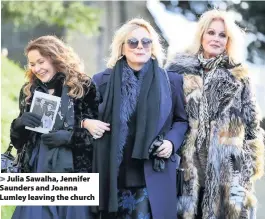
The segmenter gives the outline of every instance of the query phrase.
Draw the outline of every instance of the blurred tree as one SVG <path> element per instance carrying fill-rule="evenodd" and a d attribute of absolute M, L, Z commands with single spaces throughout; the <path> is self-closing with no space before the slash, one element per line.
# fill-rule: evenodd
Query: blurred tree
<path fill-rule="evenodd" d="M 215 8 L 230 11 L 234 11 L 238 13 L 237 20 L 238 25 L 244 29 L 247 33 L 251 34 L 251 41 L 248 47 L 248 61 L 257 64 L 264 64 L 265 50 L 265 6 L 264 2 L 253 1 L 229 0 L 223 0 L 217 1 L 213 0 L 203 1 L 184 1 L 173 0 L 169 1 L 159 1 L 166 6 L 166 9 L 172 12 L 176 13 L 180 13 L 184 15 L 187 19 L 192 21 L 196 21 L 202 13 L 210 9 Z"/>
<path fill-rule="evenodd" d="M 2 1 L 1 4 L 2 22 L 8 22 L 10 21 L 14 24 L 15 28 L 33 28 L 41 24 L 45 24 L 49 26 L 56 25 L 60 27 L 69 29 L 79 31 L 87 35 L 89 35 L 98 31 L 99 21 L 100 9 L 91 7 L 86 5 L 83 1 L 77 1 L 73 2 L 69 1 L 64 1 L 61 0 L 59 1 Z"/>
<path fill-rule="evenodd" d="M 242 16 L 242 20 L 240 23 L 246 27 L 246 29 L 249 33 L 253 33 L 253 41 L 249 44 L 248 49 L 248 59 L 252 62 L 259 64 L 265 64 L 264 58 L 265 56 L 265 16 L 264 18 L 265 11 L 265 7 L 264 2 L 254 1 L 250 1 L 246 2 L 244 1 L 237 4 L 231 5 L 231 9 L 234 9 L 239 12 Z"/>

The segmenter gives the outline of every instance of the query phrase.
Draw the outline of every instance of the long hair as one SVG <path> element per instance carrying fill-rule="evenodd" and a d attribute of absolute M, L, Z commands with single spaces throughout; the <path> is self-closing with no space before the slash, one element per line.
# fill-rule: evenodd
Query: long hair
<path fill-rule="evenodd" d="M 84 73 L 84 66 L 77 54 L 73 50 L 70 46 L 66 45 L 63 41 L 54 36 L 43 36 L 29 42 L 25 50 L 26 57 L 31 50 L 38 50 L 43 57 L 50 58 L 52 64 L 57 72 L 61 72 L 65 74 L 66 78 L 65 83 L 69 88 L 69 96 L 76 98 L 80 98 L 84 95 L 85 89 L 84 91 L 84 86 L 90 87 L 89 86 L 91 82 L 91 78 Z M 23 91 L 26 95 L 26 101 L 30 100 L 31 94 L 30 89 L 36 77 L 29 67 L 27 67 L 26 72 L 26 78 L 29 83 L 25 86 Z"/>
<path fill-rule="evenodd" d="M 107 66 L 108 68 L 112 68 L 114 67 L 116 63 L 122 55 L 122 48 L 123 44 L 125 41 L 128 34 L 134 30 L 141 27 L 145 28 L 150 34 L 152 41 L 152 47 L 151 51 L 152 53 L 152 57 L 156 58 L 159 64 L 159 66 L 162 66 L 165 56 L 164 51 L 161 44 L 161 40 L 159 36 L 155 30 L 150 24 L 150 23 L 145 20 L 141 18 L 135 18 L 123 24 L 116 32 L 115 32 L 112 43 L 110 47 L 111 53 L 109 59 L 108 57 Z"/>
<path fill-rule="evenodd" d="M 206 12 L 202 14 L 199 20 L 197 25 L 197 29 L 195 34 L 194 39 L 187 51 L 188 52 L 195 55 L 196 54 L 200 51 L 201 43 L 203 35 L 213 20 L 221 20 L 224 22 L 226 33 L 228 37 L 227 45 L 226 48 L 226 52 L 229 57 L 229 59 L 239 63 L 243 62 L 242 58 L 244 44 L 244 32 L 237 24 L 236 26 L 235 20 L 231 17 L 229 13 L 225 11 L 222 11 L 215 9 Z"/>

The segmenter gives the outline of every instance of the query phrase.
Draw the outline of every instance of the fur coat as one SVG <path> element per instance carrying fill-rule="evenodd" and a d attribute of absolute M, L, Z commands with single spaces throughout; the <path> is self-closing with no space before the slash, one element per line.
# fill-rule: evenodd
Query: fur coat
<path fill-rule="evenodd" d="M 181 167 L 185 169 L 183 195 L 179 197 L 177 205 L 178 214 L 182 215 L 186 219 L 190 219 L 194 218 L 197 212 L 199 185 L 197 169 L 194 160 L 194 153 L 198 150 L 196 147 L 196 141 L 198 136 L 199 116 L 199 105 L 202 98 L 203 91 L 207 94 L 208 108 L 207 114 L 210 115 L 210 119 L 208 128 L 209 138 L 207 149 L 207 155 L 205 169 L 205 187 L 202 207 L 203 219 L 232 219 L 255 218 L 255 200 L 253 185 L 255 180 L 259 178 L 263 175 L 264 158 L 264 147 L 260 131 L 258 115 L 254 98 L 247 73 L 242 67 L 237 67 L 232 70 L 221 68 L 217 68 L 216 72 L 204 82 L 200 72 L 200 64 L 196 56 L 185 54 L 177 54 L 172 60 L 168 62 L 166 68 L 170 71 L 183 74 L 184 80 L 183 86 L 186 103 L 186 110 L 189 120 L 189 129 L 183 146 L 181 152 Z M 237 208 L 229 202 L 230 189 L 234 174 L 233 166 L 231 160 L 231 156 L 237 157 L 241 167 L 239 178 L 240 185 L 245 188 L 246 194 L 242 208 Z"/>

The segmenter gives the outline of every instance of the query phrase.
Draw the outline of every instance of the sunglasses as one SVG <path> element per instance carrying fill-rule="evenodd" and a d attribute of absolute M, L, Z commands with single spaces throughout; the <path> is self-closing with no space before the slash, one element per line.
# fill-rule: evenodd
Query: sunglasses
<path fill-rule="evenodd" d="M 132 39 L 128 39 L 127 42 L 128 45 L 130 49 L 134 49 L 138 47 L 139 43 L 139 40 L 135 38 L 130 38 Z M 152 44 L 152 40 L 148 38 L 142 38 L 140 41 L 141 41 L 143 48 L 147 49 L 150 48 L 151 44 Z"/>

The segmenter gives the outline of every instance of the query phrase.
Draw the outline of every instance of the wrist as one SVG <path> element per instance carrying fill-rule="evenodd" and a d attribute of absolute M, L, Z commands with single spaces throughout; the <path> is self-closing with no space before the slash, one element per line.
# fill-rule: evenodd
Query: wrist
<path fill-rule="evenodd" d="M 91 119 L 86 118 L 82 120 L 81 123 L 81 128 L 86 128 L 87 130 L 87 121 L 88 123 Z"/>
<path fill-rule="evenodd" d="M 82 121 L 81 119 L 80 126 L 82 128 L 84 128 L 84 123 L 85 119 L 83 119 Z"/>
<path fill-rule="evenodd" d="M 81 125 L 80 123 L 81 128 L 85 128 L 85 121 L 88 119 L 84 118 L 86 119 L 81 120 Z"/>

